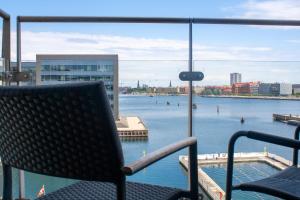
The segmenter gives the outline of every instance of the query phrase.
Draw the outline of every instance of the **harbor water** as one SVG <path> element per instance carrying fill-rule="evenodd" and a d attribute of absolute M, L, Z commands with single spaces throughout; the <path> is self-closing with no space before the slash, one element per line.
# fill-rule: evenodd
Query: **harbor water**
<path fill-rule="evenodd" d="M 291 114 L 300 114 L 300 101 L 276 100 L 244 99 L 216 98 L 208 98 L 195 96 L 193 100 L 197 107 L 193 112 L 193 133 L 198 139 L 198 154 L 227 152 L 227 144 L 232 134 L 239 130 L 255 130 L 291 138 L 296 127 L 278 122 L 274 122 L 272 118 L 272 113 Z M 122 146 L 126 164 L 133 162 L 148 153 L 187 137 L 188 111 L 188 96 L 128 96 L 120 96 L 120 116 L 139 116 L 143 121 L 149 130 L 149 137 L 145 140 L 122 140 Z M 178 160 L 179 155 L 186 154 L 187 150 L 182 150 L 141 171 L 135 175 L 127 178 L 128 180 L 181 188 L 187 188 L 187 177 Z M 25 173 L 26 185 L 26 197 L 33 199 L 44 184 L 47 193 L 74 182 L 74 180 L 69 180 Z M 235 169 L 236 181 L 242 182 L 257 179 L 275 173 L 277 170 L 262 163 L 247 163 L 245 164 L 238 164 Z M 236 152 L 254 152 L 266 150 L 291 160 L 293 150 L 243 138 L 238 141 L 236 148 Z M 219 167 L 207 167 L 203 169 L 223 188 L 225 187 L 226 169 L 223 165 Z M 234 192 L 233 199 L 273 199 L 270 197 L 255 193 L 243 194 L 239 192 Z M 14 169 L 14 195 L 17 196 L 18 192 L 18 174 Z M 239 123 L 242 117 L 245 119 L 244 123 Z M 0 188 L 2 191 L 2 179 L 1 177 Z"/>

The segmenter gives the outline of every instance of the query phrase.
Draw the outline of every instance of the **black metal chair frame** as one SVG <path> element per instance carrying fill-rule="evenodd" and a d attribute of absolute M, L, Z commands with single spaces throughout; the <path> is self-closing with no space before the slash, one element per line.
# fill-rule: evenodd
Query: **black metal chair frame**
<path fill-rule="evenodd" d="M 3 176 L 3 200 L 12 200 L 12 167 L 35 173 L 58 177 L 71 178 L 87 181 L 106 181 L 116 184 L 116 195 L 118 200 L 126 200 L 126 177 L 136 173 L 148 166 L 184 148 L 189 147 L 189 190 L 182 190 L 180 193 L 180 197 L 186 197 L 194 200 L 198 199 L 199 194 L 198 190 L 197 149 L 197 139 L 193 136 L 162 148 L 147 155 L 127 166 L 124 166 L 123 162 L 122 151 L 120 148 L 119 137 L 114 135 L 116 131 L 111 110 L 107 98 L 102 98 L 106 96 L 105 89 L 103 82 L 98 82 L 94 83 L 77 83 L 76 94 L 81 94 L 85 95 L 88 93 L 88 98 L 92 98 L 89 93 L 84 91 L 89 90 L 97 94 L 96 100 L 101 100 L 102 107 L 103 116 L 108 116 L 108 120 L 102 119 L 104 124 L 107 123 L 110 128 L 106 128 L 102 129 L 108 133 L 112 130 L 113 134 L 112 139 L 116 142 L 116 147 L 114 155 L 120 155 L 115 158 L 120 160 L 116 166 L 111 166 L 116 170 L 113 175 L 98 175 L 93 171 L 87 175 L 75 174 L 64 174 L 63 170 L 57 169 L 59 172 L 51 171 L 51 169 L 39 168 L 39 163 L 35 160 L 29 165 L 26 164 L 26 159 L 15 160 L 16 153 L 12 147 L 16 144 L 19 144 L 22 139 L 25 143 L 28 136 L 21 138 L 19 142 L 15 142 L 10 139 L 11 143 L 10 143 L 4 139 L 1 140 L 2 147 L 0 149 L 2 158 Z M 72 84 L 66 84 L 66 86 L 44 86 L 36 87 L 32 86 L 20 87 L 5 87 L 0 89 L 0 100 L 1 105 L 5 105 L 5 102 L 12 98 L 15 102 L 17 97 L 21 99 L 18 102 L 24 101 L 22 98 L 29 94 L 40 95 L 47 95 L 49 92 L 58 90 L 60 95 L 64 98 L 64 94 L 72 88 Z M 10 117 L 17 115 L 22 118 L 23 113 L 36 113 L 35 111 L 31 111 L 28 106 L 24 111 L 20 111 L 17 109 L 12 109 L 10 113 L 1 122 L 1 128 L 3 137 L 10 138 L 10 133 L 14 134 L 15 133 L 5 126 L 6 121 L 10 121 Z M 23 131 L 18 129 L 17 137 L 18 136 L 29 134 L 26 126 Z M 76 166 L 71 166 L 72 170 L 76 170 Z M 97 141 L 91 144 L 97 146 Z M 94 113 L 100 113 L 97 109 Z M 10 153 L 6 148 L 11 149 Z M 31 160 L 32 151 L 29 157 Z M 28 119 L 28 114 L 24 119 Z M 49 136 L 53 141 L 53 136 Z M 95 105 L 94 100 L 91 104 Z M 48 127 L 52 125 L 50 124 L 45 126 Z M 81 165 L 78 169 L 82 170 Z M 74 111 L 74 117 L 77 112 Z M 74 133 L 76 137 L 81 138 Z M 65 141 L 62 137 L 60 140 Z M 47 96 L 44 98 L 52 98 Z M 23 102 L 25 106 L 28 104 Z M 55 123 L 55 119 L 51 122 Z M 47 158 L 51 160 L 51 156 Z M 59 162 L 64 162 L 64 159 Z M 98 88 L 100 92 L 97 92 Z M 1 95 L 4 95 L 3 99 Z M 35 126 L 34 124 L 29 126 Z"/>
<path fill-rule="evenodd" d="M 198 184 L 197 157 L 197 139 L 193 137 L 185 139 L 173 144 L 167 146 L 151 153 L 129 165 L 122 168 L 124 174 L 123 178 L 121 182 L 117 184 L 117 192 L 118 200 L 125 200 L 126 188 L 126 176 L 130 176 L 135 174 L 141 170 L 158 161 L 178 151 L 188 147 L 191 154 L 189 165 L 190 168 L 189 173 L 190 180 L 189 178 L 190 191 L 187 191 L 181 194 L 183 195 L 181 196 L 190 198 L 194 200 L 198 200 L 199 194 Z M 12 170 L 11 166 L 3 164 L 3 200 L 13 200 L 12 193 Z"/>
<path fill-rule="evenodd" d="M 293 166 L 297 167 L 298 165 L 298 151 L 300 148 L 299 133 L 300 135 L 300 126 L 298 126 L 295 131 L 294 135 L 294 139 L 291 139 L 283 137 L 252 131 L 240 131 L 235 133 L 231 138 L 229 142 L 228 149 L 227 175 L 226 182 L 226 200 L 231 200 L 232 194 L 232 190 L 236 189 L 235 188 L 232 184 L 233 173 L 234 155 L 234 146 L 237 139 L 244 136 L 248 138 L 256 140 L 270 143 L 282 146 L 287 147 L 293 148 Z M 280 191 L 276 191 L 278 196 L 278 197 L 285 198 L 284 194 L 281 194 Z M 264 192 L 268 195 L 270 193 Z"/>

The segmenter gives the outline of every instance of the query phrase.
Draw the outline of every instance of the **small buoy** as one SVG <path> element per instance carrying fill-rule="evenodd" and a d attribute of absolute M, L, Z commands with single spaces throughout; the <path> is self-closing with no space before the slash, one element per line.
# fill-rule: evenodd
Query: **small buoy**
<path fill-rule="evenodd" d="M 166 105 L 170 105 L 170 103 L 171 102 L 167 101 Z"/>
<path fill-rule="evenodd" d="M 217 106 L 217 113 L 219 113 L 219 106 Z"/>
<path fill-rule="evenodd" d="M 179 103 L 177 104 L 178 106 L 179 108 Z"/>
<path fill-rule="evenodd" d="M 244 120 L 243 116 L 240 121 L 242 124 L 243 124 L 245 120 Z"/>

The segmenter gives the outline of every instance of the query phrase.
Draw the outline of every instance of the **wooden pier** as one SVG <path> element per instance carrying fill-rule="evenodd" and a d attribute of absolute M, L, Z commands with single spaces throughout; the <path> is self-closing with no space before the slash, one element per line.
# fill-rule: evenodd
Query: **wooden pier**
<path fill-rule="evenodd" d="M 296 125 L 296 126 L 300 125 L 300 115 L 283 114 L 282 114 L 273 114 L 273 120 L 278 121 L 292 125 Z"/>
<path fill-rule="evenodd" d="M 120 119 L 116 121 L 117 130 L 120 137 L 127 138 L 147 138 L 148 136 L 148 130 L 147 128 L 141 119 L 142 118 L 136 117 L 121 117 Z"/>
<path fill-rule="evenodd" d="M 211 178 L 200 168 L 208 165 L 214 165 L 221 166 L 227 164 L 227 153 L 220 153 L 218 154 L 202 154 L 198 155 L 198 182 L 201 187 L 207 194 L 211 199 L 216 200 L 225 200 L 226 195 L 224 190 Z M 292 162 L 281 157 L 277 155 L 266 152 L 253 152 L 249 153 L 234 153 L 234 163 L 243 162 L 263 162 L 267 164 L 280 170 L 282 170 L 287 167 L 292 165 Z M 187 170 L 188 162 L 188 156 L 179 156 L 179 161 L 185 170 Z"/>

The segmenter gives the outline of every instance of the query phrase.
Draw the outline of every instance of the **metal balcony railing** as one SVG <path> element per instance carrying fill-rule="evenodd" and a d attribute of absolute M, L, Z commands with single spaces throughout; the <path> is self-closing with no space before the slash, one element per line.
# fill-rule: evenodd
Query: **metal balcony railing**
<path fill-rule="evenodd" d="M 188 25 L 189 35 L 188 34 L 189 39 L 188 43 L 189 47 L 189 56 L 187 72 L 193 73 L 193 25 L 201 24 L 230 25 L 247 25 L 270 26 L 300 26 L 300 20 L 278 20 L 256 19 L 235 19 L 213 18 L 167 18 L 145 17 L 96 17 L 74 16 L 17 16 L 17 69 L 20 73 L 21 67 L 22 58 L 21 57 L 21 33 L 22 35 L 21 26 L 22 23 L 134 23 L 157 24 L 184 24 Z M 2 56 L 5 60 L 5 70 L 10 72 L 10 16 L 6 13 L 0 9 L 0 15 L 3 19 L 3 29 Z M 188 137 L 193 135 L 192 129 L 193 125 L 192 110 L 193 101 L 192 94 L 192 80 L 188 80 L 189 88 L 188 113 Z M 20 175 L 20 198 L 24 198 L 24 188 L 22 188 L 24 183 L 24 179 Z M 189 151 L 189 155 L 191 155 L 191 151 Z"/>

